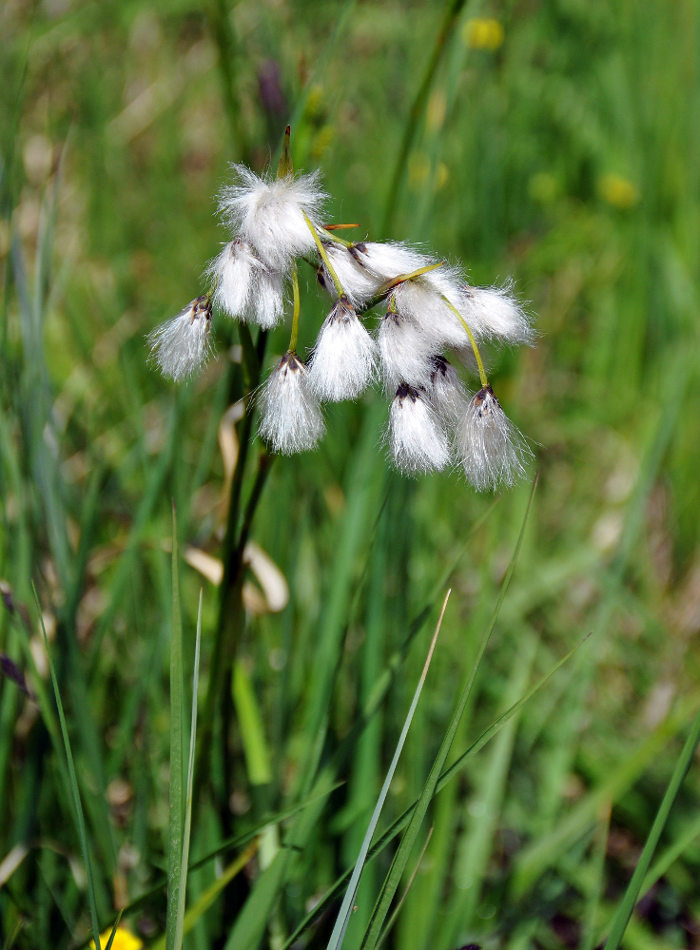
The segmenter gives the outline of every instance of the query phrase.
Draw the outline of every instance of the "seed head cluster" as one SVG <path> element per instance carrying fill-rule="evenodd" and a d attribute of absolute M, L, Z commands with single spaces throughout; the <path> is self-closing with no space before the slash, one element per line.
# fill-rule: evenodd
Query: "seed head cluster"
<path fill-rule="evenodd" d="M 151 357 L 163 374 L 180 382 L 201 369 L 211 355 L 211 308 L 266 331 L 283 322 L 293 289 L 291 344 L 258 391 L 259 434 L 273 452 L 288 454 L 313 449 L 326 432 L 321 404 L 357 398 L 376 381 L 391 400 L 385 441 L 394 464 L 408 474 L 435 472 L 457 463 L 477 491 L 509 486 L 524 475 L 532 453 L 525 438 L 504 413 L 487 379 L 478 345 L 486 340 L 509 345 L 532 344 L 534 336 L 528 316 L 515 297 L 511 284 L 489 288 L 469 286 L 463 270 L 417 248 L 398 242 L 346 242 L 321 215 L 328 196 L 323 192 L 318 173 L 263 179 L 242 165 L 234 165 L 234 183 L 219 195 L 219 212 L 232 236 L 205 271 L 211 289 L 149 335 Z M 319 283 L 333 300 L 305 362 L 295 353 L 300 312 L 296 264 L 302 259 L 316 268 Z M 455 363 L 479 375 L 480 387 L 474 396 L 466 390 Z M 368 329 L 368 316 L 379 308 L 379 319 Z"/>

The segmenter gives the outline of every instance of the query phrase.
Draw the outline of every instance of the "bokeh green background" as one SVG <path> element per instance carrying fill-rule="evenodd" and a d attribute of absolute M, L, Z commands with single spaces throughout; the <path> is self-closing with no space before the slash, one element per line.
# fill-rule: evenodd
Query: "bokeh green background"
<path fill-rule="evenodd" d="M 218 433 L 226 407 L 241 396 L 236 328 L 217 321 L 218 356 L 200 379 L 178 392 L 146 366 L 145 334 L 205 289 L 201 272 L 226 238 L 213 213 L 232 160 L 262 170 L 276 161 L 284 125 L 292 121 L 292 153 L 297 170 L 322 169 L 332 219 L 359 223 L 358 238 L 410 240 L 466 265 L 476 285 L 513 279 L 541 334 L 534 349 L 487 353 L 492 380 L 506 411 L 535 444 L 539 478 L 519 563 L 454 746 L 456 755 L 587 633 L 593 635 L 434 801 L 432 837 L 388 942 L 400 948 L 595 947 L 603 938 L 653 819 L 700 698 L 697 634 L 700 627 L 698 317 L 700 254 L 700 10 L 695 0 L 676 2 L 361 3 L 315 2 L 22 2 L 11 0 L 0 9 L 0 262 L 2 277 L 0 471 L 1 652 L 8 661 L 0 688 L 0 858 L 0 917 L 4 947 L 72 946 L 89 937 L 84 868 L 69 799 L 41 713 L 18 685 L 17 669 L 36 682 L 27 643 L 45 677 L 33 582 L 55 656 L 85 805 L 101 923 L 161 880 L 167 835 L 171 500 L 176 502 L 181 548 L 220 558 L 227 486 Z M 328 715 L 322 764 L 343 748 L 333 779 L 345 783 L 326 800 L 307 844 L 294 858 L 260 934 L 262 944 L 280 948 L 313 904 L 354 859 L 416 682 L 444 590 L 453 589 L 441 640 L 386 810 L 392 819 L 419 793 L 493 606 L 528 503 L 528 484 L 497 500 L 473 493 L 456 472 L 410 482 L 390 471 L 382 443 L 386 401 L 379 391 L 328 411 L 328 436 L 315 454 L 274 460 L 251 536 L 286 578 L 290 602 L 275 613 L 251 575 L 233 685 L 217 726 L 218 770 L 194 817 L 193 858 L 296 802 L 318 715 Z M 659 846 L 660 865 L 627 933 L 628 948 L 700 946 L 698 764 L 684 784 Z M 223 947 L 290 827 L 282 825 L 186 939 L 186 947 Z M 190 658 L 199 588 L 204 587 L 202 680 L 207 682 L 218 599 L 211 573 L 182 565 L 183 619 Z M 347 946 L 357 946 L 391 855 L 387 849 L 368 867 Z M 310 347 L 327 307 L 311 271 L 303 275 L 302 341 Z M 164 932 L 163 890 L 125 918 L 145 940 Z M 350 733 L 370 695 L 387 673 L 393 677 L 379 710 L 359 736 Z M 333 916 L 311 923 L 297 946 L 325 946 Z M 220 866 L 211 860 L 191 879 L 191 902 L 215 879 Z M 288 345 L 283 328 L 268 340 L 268 361 Z M 260 448 L 256 442 L 243 487 L 247 498 Z"/>

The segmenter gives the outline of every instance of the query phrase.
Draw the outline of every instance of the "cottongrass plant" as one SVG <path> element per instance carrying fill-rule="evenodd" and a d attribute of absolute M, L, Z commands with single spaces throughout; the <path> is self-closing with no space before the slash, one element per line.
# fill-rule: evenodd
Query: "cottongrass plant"
<path fill-rule="evenodd" d="M 346 242 L 336 233 L 347 225 L 329 225 L 322 213 L 327 200 L 318 173 L 294 176 L 289 159 L 289 129 L 277 178 L 262 178 L 243 165 L 233 165 L 234 183 L 220 194 L 218 210 L 232 236 L 206 270 L 211 289 L 149 335 L 152 359 L 163 374 L 179 382 L 200 371 L 211 355 L 211 307 L 239 321 L 267 331 L 283 320 L 290 287 L 292 292 L 291 338 L 287 350 L 258 391 L 259 434 L 273 452 L 290 454 L 313 449 L 326 432 L 321 404 L 357 398 L 376 381 L 391 400 L 385 440 L 394 466 L 408 475 L 443 470 L 452 464 L 460 466 L 469 483 L 481 492 L 509 486 L 525 474 L 532 452 L 525 437 L 504 413 L 487 377 L 478 344 L 487 340 L 507 345 L 532 344 L 534 336 L 527 313 L 518 302 L 510 285 L 482 288 L 468 285 L 463 269 L 401 242 Z M 298 260 L 314 265 L 320 283 L 334 301 L 306 361 L 297 354 L 300 308 Z M 456 368 L 444 355 L 448 349 L 463 368 L 478 373 L 480 388 L 471 398 Z M 384 308 L 377 329 L 370 333 L 364 321 L 378 305 Z"/>

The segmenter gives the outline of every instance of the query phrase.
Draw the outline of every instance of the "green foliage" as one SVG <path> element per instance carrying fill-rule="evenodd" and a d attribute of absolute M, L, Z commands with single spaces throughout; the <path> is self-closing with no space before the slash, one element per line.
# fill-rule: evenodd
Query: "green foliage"
<path fill-rule="evenodd" d="M 447 585 L 453 588 L 438 647 L 363 870 L 343 947 L 361 947 L 364 933 L 402 950 L 451 950 L 473 941 L 490 949 L 616 946 L 683 947 L 700 925 L 697 740 L 700 495 L 697 315 L 700 259 L 698 4 L 480 3 L 226 2 L 128 3 L 5 5 L 0 48 L 0 575 L 0 947 L 85 947 L 97 928 L 110 935 L 116 916 L 144 941 L 192 948 L 325 947 L 401 730 Z M 222 238 L 212 212 L 230 160 L 274 168 L 287 121 L 296 169 L 321 168 L 335 218 L 360 223 L 359 235 L 419 241 L 468 264 L 474 284 L 513 278 L 537 317 L 538 345 L 519 357 L 494 349 L 487 358 L 508 414 L 537 442 L 539 478 L 519 558 L 487 647 L 485 640 L 528 503 L 527 484 L 498 500 L 474 494 L 455 473 L 410 482 L 387 469 L 381 439 L 387 409 L 380 393 L 328 409 L 328 435 L 315 454 L 269 460 L 256 439 L 253 412 L 233 423 L 226 412 L 287 346 L 287 327 L 256 341 L 219 318 L 218 356 L 200 380 L 176 390 L 146 366 L 144 334 L 203 290 L 201 272 Z M 311 345 L 326 309 L 312 272 L 302 275 L 301 351 Z M 188 768 L 187 739 L 197 626 L 202 642 L 196 744 Z"/>

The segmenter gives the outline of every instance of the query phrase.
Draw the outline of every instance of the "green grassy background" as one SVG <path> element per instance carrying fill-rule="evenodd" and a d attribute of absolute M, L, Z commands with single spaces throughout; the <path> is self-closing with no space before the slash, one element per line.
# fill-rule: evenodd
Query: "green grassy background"
<path fill-rule="evenodd" d="M 700 12 L 697 3 L 456 3 L 340 2 L 96 2 L 7 3 L 0 12 L 0 262 L 2 277 L 0 461 L 0 642 L 5 674 L 0 686 L 0 946 L 73 947 L 90 938 L 89 888 L 48 678 L 34 584 L 62 697 L 85 817 L 99 925 L 154 888 L 124 919 L 147 942 L 166 931 L 164 876 L 168 847 L 172 515 L 175 502 L 180 547 L 222 558 L 227 488 L 217 433 L 225 408 L 243 394 L 235 327 L 217 322 L 218 358 L 197 382 L 177 390 L 146 366 L 144 335 L 203 290 L 202 271 L 226 236 L 215 220 L 215 198 L 234 160 L 262 169 L 276 160 L 283 126 L 291 120 L 295 167 L 322 170 L 333 219 L 360 222 L 360 235 L 415 241 L 467 264 L 473 284 L 514 278 L 542 334 L 533 350 L 487 354 L 495 389 L 510 416 L 536 444 L 540 475 L 518 564 L 453 746 L 453 759 L 588 633 L 590 638 L 435 798 L 421 834 L 433 833 L 386 947 L 447 950 L 475 941 L 487 948 L 602 946 L 700 702 L 699 418 L 698 379 Z M 188 693 L 199 588 L 203 587 L 200 735 L 191 853 L 194 862 L 236 837 L 237 842 L 189 876 L 189 907 L 243 851 L 240 837 L 312 796 L 312 805 L 264 831 L 257 850 L 184 939 L 187 948 L 281 946 L 355 857 L 414 689 L 445 589 L 454 589 L 434 661 L 380 825 L 382 830 L 419 795 L 491 615 L 528 503 L 527 483 L 497 500 L 474 493 L 456 473 L 409 481 L 389 470 L 381 442 L 387 409 L 379 391 L 329 409 L 327 438 L 316 453 L 273 462 L 250 535 L 286 578 L 290 602 L 279 612 L 221 601 L 214 583 L 183 562 L 180 584 Z M 700 946 L 700 783 L 693 767 L 670 814 L 656 856 L 660 860 L 624 938 L 629 949 Z M 359 947 L 394 845 L 367 865 L 345 947 Z M 303 275 L 302 341 L 310 346 L 327 306 L 310 275 Z M 325 947 L 335 917 L 331 908 L 312 920 L 294 946 Z M 497 48 L 474 48 L 471 19 L 496 18 L 504 32 Z M 256 441 L 247 460 L 241 498 L 250 497 L 260 452 Z M 210 721 L 204 709 L 213 667 L 222 677 Z M 217 629 L 230 633 L 222 663 L 211 663 Z M 282 328 L 268 340 L 268 361 L 288 345 Z"/>

